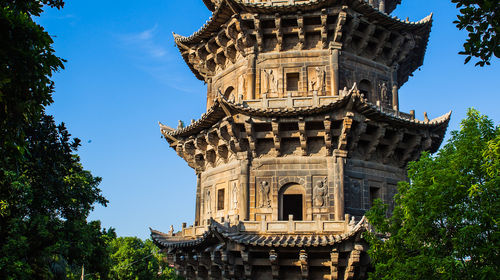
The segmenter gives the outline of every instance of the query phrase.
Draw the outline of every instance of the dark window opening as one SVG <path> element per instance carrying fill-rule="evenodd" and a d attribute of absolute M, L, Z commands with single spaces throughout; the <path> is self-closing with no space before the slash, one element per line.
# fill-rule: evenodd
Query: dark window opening
<path fill-rule="evenodd" d="M 217 210 L 223 210 L 224 208 L 224 196 L 225 194 L 224 189 L 219 189 L 217 193 Z"/>
<path fill-rule="evenodd" d="M 299 73 L 287 73 L 286 75 L 286 79 L 287 91 L 298 91 L 299 77 Z"/>
<path fill-rule="evenodd" d="M 302 208 L 303 202 L 302 200 L 303 198 L 301 194 L 284 194 L 283 197 L 283 220 L 288 220 L 289 215 L 293 215 L 293 220 L 302 220 L 303 218 L 303 210 Z"/>
<path fill-rule="evenodd" d="M 379 188 L 371 187 L 370 190 L 370 207 L 372 207 L 374 203 L 374 200 L 380 198 L 379 195 Z"/>

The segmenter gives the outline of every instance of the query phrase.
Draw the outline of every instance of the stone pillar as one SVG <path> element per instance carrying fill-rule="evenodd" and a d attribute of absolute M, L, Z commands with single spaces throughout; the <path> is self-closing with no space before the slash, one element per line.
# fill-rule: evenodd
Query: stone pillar
<path fill-rule="evenodd" d="M 345 220 L 344 213 L 344 169 L 346 161 L 346 155 L 345 151 L 335 150 L 334 154 L 335 162 L 335 187 L 334 192 L 335 202 L 335 221 Z"/>
<path fill-rule="evenodd" d="M 398 91 L 398 87 L 395 83 L 392 88 L 392 95 L 393 101 L 392 99 L 393 105 L 393 109 L 396 111 L 400 110 L 399 109 L 399 104 Z"/>
<path fill-rule="evenodd" d="M 331 95 L 336 97 L 339 93 L 339 50 L 334 48 L 331 52 L 330 66 L 331 72 L 330 70 L 331 84 Z"/>
<path fill-rule="evenodd" d="M 336 201 L 336 194 L 335 190 L 336 184 L 336 167 L 335 158 L 331 156 L 330 156 L 326 158 L 327 169 L 328 189 L 327 193 L 328 193 L 328 206 L 329 214 L 330 212 L 328 219 L 330 220 L 334 220 L 336 216 L 332 213 L 335 213 Z"/>
<path fill-rule="evenodd" d="M 214 97 L 213 90 L 212 80 L 213 79 L 209 78 L 207 80 L 207 101 L 206 106 L 207 104 L 207 110 L 212 106 Z"/>
<path fill-rule="evenodd" d="M 255 88 L 256 80 L 256 56 L 253 52 L 248 55 L 247 74 L 246 83 L 248 84 L 246 85 L 247 91 L 247 95 L 244 97 L 247 99 L 252 99 L 250 100 L 256 99 L 256 95 L 255 91 L 256 87 Z"/>
<path fill-rule="evenodd" d="M 200 171 L 196 171 L 197 179 L 196 195 L 195 221 L 195 226 L 197 226 L 201 225 L 200 221 L 201 209 L 201 173 Z"/>
<path fill-rule="evenodd" d="M 240 161 L 240 172 L 239 176 L 240 190 L 240 194 L 239 213 L 240 219 L 248 221 L 249 219 L 249 205 L 250 207 L 249 198 L 249 175 L 250 169 L 249 167 L 250 163 L 247 157 L 246 153 L 242 152 L 241 155 L 245 154 L 244 159 L 242 155 L 238 157 Z"/>

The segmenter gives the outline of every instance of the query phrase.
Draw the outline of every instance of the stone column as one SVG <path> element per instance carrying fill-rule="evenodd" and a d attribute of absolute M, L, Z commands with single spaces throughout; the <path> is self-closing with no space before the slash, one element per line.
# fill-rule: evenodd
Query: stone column
<path fill-rule="evenodd" d="M 240 203 L 238 204 L 239 208 L 239 213 L 240 219 L 245 220 L 249 220 L 249 175 L 250 169 L 249 167 L 250 163 L 246 153 L 242 152 L 243 153 L 239 153 L 238 157 L 240 161 L 240 172 L 239 176 L 240 190 Z"/>
<path fill-rule="evenodd" d="M 334 48 L 331 52 L 330 66 L 331 72 L 330 70 L 331 84 L 331 95 L 336 97 L 339 93 L 339 50 Z"/>
<path fill-rule="evenodd" d="M 344 169 L 346 161 L 346 152 L 339 150 L 335 150 L 334 154 L 335 162 L 335 188 L 334 192 L 335 202 L 335 220 L 337 221 L 344 220 Z"/>
<path fill-rule="evenodd" d="M 328 198 L 328 208 L 330 213 L 336 213 L 335 208 L 337 204 L 336 193 L 335 188 L 336 190 L 336 167 L 335 158 L 331 156 L 326 158 L 327 170 L 327 174 L 328 184 L 327 188 Z M 334 214 L 330 214 L 328 218 L 329 220 L 333 220 L 335 219 L 335 215 Z"/>
<path fill-rule="evenodd" d="M 398 91 L 398 87 L 395 83 L 392 88 L 392 95 L 393 101 L 392 99 L 393 105 L 393 109 L 396 111 L 400 110 L 399 109 L 399 104 Z"/>
<path fill-rule="evenodd" d="M 201 225 L 200 221 L 201 207 L 201 173 L 200 171 L 196 171 L 197 179 L 196 197 L 195 220 L 195 226 L 197 226 Z"/>
<path fill-rule="evenodd" d="M 246 99 L 250 99 L 252 100 L 256 98 L 255 90 L 256 76 L 256 56 L 254 53 L 250 53 L 248 56 L 247 71 L 246 86 L 247 90 Z"/>
<path fill-rule="evenodd" d="M 209 78 L 207 80 L 207 101 L 206 106 L 207 104 L 207 110 L 212 106 L 214 97 L 213 90 L 212 80 L 213 79 Z"/>

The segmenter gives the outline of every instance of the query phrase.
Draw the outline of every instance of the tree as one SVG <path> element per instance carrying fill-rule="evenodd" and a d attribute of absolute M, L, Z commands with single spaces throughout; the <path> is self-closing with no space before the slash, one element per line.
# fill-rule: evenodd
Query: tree
<path fill-rule="evenodd" d="M 387 206 L 378 201 L 366 215 L 377 232 L 384 233 L 385 238 L 371 233 L 364 235 L 370 245 L 369 253 L 375 269 L 369 279 L 495 279 L 500 272 L 500 233 L 499 229 L 500 207 L 500 128 L 494 126 L 492 121 L 475 110 L 471 109 L 461 124 L 461 130 L 452 132 L 450 141 L 434 156 L 424 153 L 419 161 L 410 163 L 408 169 L 409 182 L 400 182 L 395 200 L 396 204 L 391 217 L 386 217 Z"/>
<path fill-rule="evenodd" d="M 169 268 L 162 254 L 160 253 L 158 248 L 149 240 L 143 241 L 136 237 L 120 237 L 113 240 L 110 244 L 110 256 L 112 260 L 112 264 L 110 276 L 111 279 L 125 280 L 132 279 L 140 280 L 159 279 L 165 280 L 170 279 L 179 279 L 173 274 L 173 269 Z"/>
<path fill-rule="evenodd" d="M 460 14 L 454 22 L 460 30 L 465 29 L 468 33 L 468 38 L 464 44 L 464 50 L 458 54 L 466 55 L 465 63 L 468 63 L 474 57 L 481 59 L 475 64 L 480 66 L 489 65 L 492 56 L 500 57 L 500 40 L 498 36 L 500 32 L 500 6 L 497 0 L 452 0 L 460 10 Z"/>
<path fill-rule="evenodd" d="M 63 279 L 74 270 L 84 265 L 107 275 L 106 268 L 97 263 L 105 236 L 110 231 L 102 231 L 98 222 L 87 223 L 86 218 L 96 202 L 105 206 L 107 202 L 102 195 L 98 185 L 101 179 L 84 170 L 76 153 L 80 140 L 71 138 L 63 123 L 57 126 L 52 117 L 45 114 L 45 107 L 51 103 L 55 83 L 50 79 L 53 73 L 63 68 L 63 60 L 56 56 L 52 47 L 53 42 L 50 35 L 32 19 L 39 16 L 44 6 L 62 8 L 64 3 L 60 0 L 30 0 L 26 1 L 4 0 L 0 2 L 0 223 L 0 279 Z"/>

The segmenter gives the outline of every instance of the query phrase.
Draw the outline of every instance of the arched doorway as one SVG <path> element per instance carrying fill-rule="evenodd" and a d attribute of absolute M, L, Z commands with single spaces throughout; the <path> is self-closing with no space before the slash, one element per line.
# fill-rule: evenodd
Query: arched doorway
<path fill-rule="evenodd" d="M 289 215 L 293 215 L 293 220 L 303 220 L 305 216 L 305 189 L 300 185 L 295 183 L 291 183 L 282 187 L 279 192 L 279 220 L 288 220 Z"/>
<path fill-rule="evenodd" d="M 224 95 L 224 97 L 228 100 L 234 101 L 235 97 L 234 87 L 230 86 L 225 90 Z"/>

